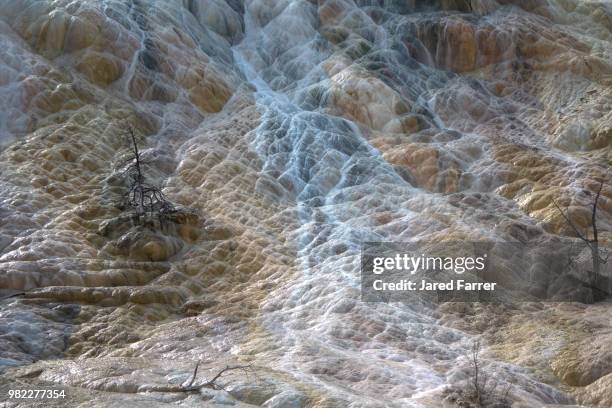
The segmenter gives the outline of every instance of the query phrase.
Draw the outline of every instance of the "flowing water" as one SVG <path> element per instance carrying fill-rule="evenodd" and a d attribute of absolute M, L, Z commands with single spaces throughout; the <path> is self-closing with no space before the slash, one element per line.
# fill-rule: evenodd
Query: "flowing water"
<path fill-rule="evenodd" d="M 26 380 L 37 386 L 66 386 L 73 405 L 126 406 L 227 404 L 286 407 L 343 406 L 451 407 L 453 391 L 469 386 L 471 346 L 478 340 L 484 344 L 482 367 L 519 406 L 608 405 L 612 388 L 612 317 L 609 301 L 593 305 L 542 303 L 512 305 L 365 303 L 360 294 L 360 251 L 364 241 L 465 240 L 519 241 L 532 245 L 574 234 L 552 202 L 570 207 L 579 227 L 589 227 L 589 204 L 612 159 L 612 8 L 609 3 L 572 0 L 497 1 L 219 0 L 210 1 L 90 0 L 83 2 L 7 0 L 0 5 L 0 273 L 0 367 L 4 369 L 3 390 Z M 170 201 L 196 214 L 154 230 L 134 225 L 121 205 L 126 188 L 123 172 L 129 153 L 128 126 L 137 132 L 147 181 L 161 187 Z M 227 364 L 251 364 L 251 369 L 228 374 L 226 392 L 205 389 L 195 394 L 157 392 L 154 387 L 188 381 L 197 360 L 211 373 Z M 612 186 L 603 186 L 598 222 L 602 246 L 612 243 Z"/>

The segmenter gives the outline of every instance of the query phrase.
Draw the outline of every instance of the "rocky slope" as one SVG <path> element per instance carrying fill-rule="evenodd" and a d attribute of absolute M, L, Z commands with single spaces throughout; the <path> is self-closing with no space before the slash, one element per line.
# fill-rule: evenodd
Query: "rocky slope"
<path fill-rule="evenodd" d="M 0 356 L 2 400 L 10 387 L 65 386 L 71 406 L 183 406 L 354 407 L 377 406 L 422 407 L 454 406 L 451 390 L 469 379 L 469 362 L 465 357 L 475 339 L 483 339 L 485 369 L 506 384 L 514 406 L 612 406 L 612 304 L 534 303 L 510 306 L 451 304 L 439 306 L 363 303 L 359 291 L 359 252 L 361 242 L 418 239 L 544 241 L 555 237 L 576 235 L 553 205 L 553 199 L 567 210 L 581 229 L 590 226 L 590 203 L 612 160 L 612 6 L 607 2 L 572 0 L 370 0 L 176 0 L 7 0 L 0 3 L 0 309 Z M 192 209 L 194 215 L 172 220 L 168 229 L 148 229 L 132 222 L 120 204 L 127 189 L 123 173 L 129 153 L 128 127 L 137 133 L 147 177 L 177 206 Z M 160 392 L 158 387 L 188 381 L 198 360 L 203 378 L 228 364 L 252 365 L 224 376 L 225 391 L 204 389 L 197 393 Z M 612 182 L 603 186 L 599 215 L 601 245 L 612 245 Z"/>

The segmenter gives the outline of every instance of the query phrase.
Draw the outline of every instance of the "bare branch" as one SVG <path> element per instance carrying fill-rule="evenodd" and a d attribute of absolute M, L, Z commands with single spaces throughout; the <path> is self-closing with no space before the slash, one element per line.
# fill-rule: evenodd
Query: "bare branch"
<path fill-rule="evenodd" d="M 200 362 L 198 361 L 196 364 L 192 377 L 189 383 L 186 388 L 190 388 L 193 384 L 197 375 L 197 373 Z"/>
<path fill-rule="evenodd" d="M 146 387 L 143 391 L 154 392 L 180 392 L 185 393 L 196 392 L 203 388 L 208 388 L 216 390 L 220 390 L 224 388 L 216 382 L 227 372 L 235 370 L 248 370 L 252 366 L 248 365 L 227 366 L 216 373 L 212 378 L 212 379 L 201 384 L 193 385 L 196 378 L 200 362 L 198 362 L 195 368 L 189 383 L 188 385 L 173 385 L 159 386 L 155 385 Z"/>
<path fill-rule="evenodd" d="M 130 127 L 129 126 L 128 130 L 130 134 L 133 146 L 132 149 L 133 149 L 135 164 L 137 175 L 139 181 L 142 180 L 142 176 L 140 164 L 140 155 L 136 141 L 135 135 L 132 128 Z"/>
<path fill-rule="evenodd" d="M 219 389 L 223 388 L 219 386 L 216 382 L 225 372 L 229 371 L 242 369 L 243 370 L 250 368 L 250 365 L 242 366 L 230 366 L 228 365 L 217 373 L 211 380 L 199 386 L 199 388 L 209 387 L 215 389 Z"/>
<path fill-rule="evenodd" d="M 1 297 L 0 296 L 0 300 L 3 300 L 16 297 L 24 296 L 27 293 L 25 292 L 18 292 L 16 293 L 8 294 L 8 295 Z"/>
<path fill-rule="evenodd" d="M 554 199 L 552 199 L 552 201 L 555 206 L 569 225 L 571 226 L 581 240 L 585 242 L 591 248 L 591 244 L 588 238 L 584 237 L 577 228 L 572 222 L 569 218 L 564 212 L 558 205 Z"/>

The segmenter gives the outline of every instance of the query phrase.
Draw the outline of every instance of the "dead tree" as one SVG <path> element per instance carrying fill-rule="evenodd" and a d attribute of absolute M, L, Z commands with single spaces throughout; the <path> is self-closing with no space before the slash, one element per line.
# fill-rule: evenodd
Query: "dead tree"
<path fill-rule="evenodd" d="M 472 345 L 468 358 L 472 369 L 470 383 L 472 390 L 472 399 L 477 407 L 505 407 L 509 406 L 509 401 L 508 397 L 510 389 L 510 384 L 500 389 L 500 385 L 497 378 L 492 378 L 482 369 L 480 356 L 481 348 L 480 341 L 476 340 Z"/>
<path fill-rule="evenodd" d="M 590 271 L 589 283 L 592 288 L 597 286 L 597 281 L 601 271 L 601 265 L 607 263 L 608 255 L 606 250 L 605 257 L 603 256 L 604 252 L 600 248 L 599 243 L 597 223 L 597 214 L 598 204 L 604 184 L 605 179 L 602 179 L 598 189 L 592 206 L 591 215 L 592 238 L 589 238 L 589 234 L 588 229 L 582 232 L 579 229 L 572 221 L 568 213 L 564 212 L 559 206 L 554 199 L 552 200 L 554 205 L 561 214 L 570 227 L 571 227 L 580 240 L 584 242 L 591 252 L 592 266 L 592 271 Z"/>
<path fill-rule="evenodd" d="M 160 189 L 150 184 L 146 183 L 143 171 L 143 163 L 134 132 L 130 127 L 128 130 L 130 137 L 132 155 L 128 160 L 130 163 L 125 170 L 123 174 L 127 174 L 129 189 L 126 198 L 127 206 L 135 211 L 138 218 L 146 215 L 153 216 L 156 214 L 162 226 L 167 216 L 177 211 L 174 205 L 168 200 Z"/>
<path fill-rule="evenodd" d="M 198 362 L 195 368 L 191 379 L 187 386 L 184 386 L 184 391 L 194 391 L 198 390 L 202 388 L 209 388 L 217 390 L 222 390 L 224 387 L 216 382 L 219 380 L 223 374 L 229 371 L 238 370 L 248 371 L 251 367 L 248 365 L 227 366 L 220 370 L 209 380 L 197 385 L 193 385 L 196 378 L 199 364 Z"/>
<path fill-rule="evenodd" d="M 481 386 L 480 369 L 480 362 L 479 358 L 480 348 L 480 342 L 476 341 L 472 346 L 471 355 L 471 362 L 473 371 L 472 378 L 472 382 L 473 390 L 475 394 L 475 398 L 479 406 L 481 406 L 483 402 L 483 398 Z"/>
<path fill-rule="evenodd" d="M 151 392 L 182 392 L 187 393 L 196 392 L 204 388 L 209 388 L 215 390 L 223 390 L 224 386 L 218 383 L 218 380 L 226 373 L 231 371 L 240 370 L 247 372 L 251 369 L 251 365 L 245 365 L 227 366 L 216 373 L 211 379 L 194 385 L 196 379 L 200 362 L 197 362 L 190 380 L 187 384 L 184 383 L 179 385 L 157 386 L 151 386 L 146 388 L 146 391 Z"/>

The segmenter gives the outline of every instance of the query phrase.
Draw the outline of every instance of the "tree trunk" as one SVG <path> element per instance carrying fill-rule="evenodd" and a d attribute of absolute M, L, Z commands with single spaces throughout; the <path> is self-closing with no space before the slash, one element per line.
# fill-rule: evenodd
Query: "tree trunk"
<path fill-rule="evenodd" d="M 591 285 L 596 286 L 598 278 L 600 274 L 601 265 L 601 261 L 599 249 L 598 242 L 591 242 L 592 266 L 593 264 L 592 274 Z"/>

